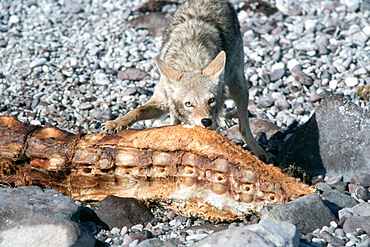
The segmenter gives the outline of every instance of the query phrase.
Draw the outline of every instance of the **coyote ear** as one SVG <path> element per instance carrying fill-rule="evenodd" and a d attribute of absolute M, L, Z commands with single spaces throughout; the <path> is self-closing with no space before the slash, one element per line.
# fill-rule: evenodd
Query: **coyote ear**
<path fill-rule="evenodd" d="M 161 59 L 158 56 L 156 59 L 156 64 L 161 74 L 167 77 L 168 78 L 172 79 L 176 81 L 178 81 L 180 80 L 182 76 L 182 72 L 179 71 L 175 69 L 171 66 L 166 63 Z"/>
<path fill-rule="evenodd" d="M 223 51 L 221 51 L 211 63 L 203 70 L 203 74 L 210 77 L 215 77 L 215 78 L 219 77 L 222 73 L 224 69 L 226 61 L 226 53 Z"/>

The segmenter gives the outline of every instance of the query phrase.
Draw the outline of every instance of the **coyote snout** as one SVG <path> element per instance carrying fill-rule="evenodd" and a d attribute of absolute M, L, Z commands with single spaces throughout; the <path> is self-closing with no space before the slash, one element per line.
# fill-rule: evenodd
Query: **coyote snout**
<path fill-rule="evenodd" d="M 169 111 L 171 124 L 177 124 L 184 123 L 201 126 L 210 129 L 216 129 L 218 116 L 223 104 L 223 97 L 226 83 L 228 85 L 229 91 L 237 106 L 240 130 L 243 137 L 254 154 L 268 160 L 269 156 L 258 144 L 252 136 L 249 125 L 248 112 L 248 87 L 244 72 L 244 57 L 243 44 L 236 12 L 227 0 L 189 0 L 178 8 L 166 31 L 160 54 L 155 61 L 161 75 L 153 96 L 147 103 L 116 120 L 107 122 L 104 127 L 106 132 L 117 132 L 138 121 L 158 117 Z"/>

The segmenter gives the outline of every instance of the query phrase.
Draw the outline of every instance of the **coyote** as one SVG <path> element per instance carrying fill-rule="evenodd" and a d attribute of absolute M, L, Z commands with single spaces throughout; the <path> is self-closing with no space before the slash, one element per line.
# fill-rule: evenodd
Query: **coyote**
<path fill-rule="evenodd" d="M 226 0 L 188 0 L 178 8 L 166 31 L 159 57 L 156 58 L 156 64 L 160 74 L 160 79 L 150 100 L 142 106 L 131 111 L 121 118 L 106 122 L 103 128 L 108 133 L 118 132 L 138 121 L 159 117 L 169 111 L 171 124 L 178 124 L 183 123 L 200 126 L 210 129 L 216 129 L 218 116 L 223 104 L 226 84 L 237 106 L 240 129 L 243 138 L 254 154 L 267 161 L 271 157 L 258 144 L 251 133 L 248 116 L 248 84 L 244 74 L 244 57 L 243 44 L 236 12 L 231 4 Z"/>

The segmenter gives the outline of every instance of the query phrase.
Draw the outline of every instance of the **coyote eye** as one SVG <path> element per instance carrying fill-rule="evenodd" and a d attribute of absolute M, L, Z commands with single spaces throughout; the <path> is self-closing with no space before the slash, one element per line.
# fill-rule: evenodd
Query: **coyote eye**
<path fill-rule="evenodd" d="M 215 98 L 210 98 L 208 102 L 210 104 L 214 102 L 215 102 Z"/>
<path fill-rule="evenodd" d="M 185 106 L 188 107 L 192 107 L 192 106 L 191 102 L 185 102 Z"/>

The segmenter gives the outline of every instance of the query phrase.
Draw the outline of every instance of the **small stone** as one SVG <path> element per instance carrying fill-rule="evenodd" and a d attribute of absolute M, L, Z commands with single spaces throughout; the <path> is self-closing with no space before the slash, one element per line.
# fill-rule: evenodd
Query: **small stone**
<path fill-rule="evenodd" d="M 290 104 L 286 101 L 288 100 L 281 99 L 277 99 L 275 102 L 275 106 L 279 108 L 281 110 L 287 109 L 290 108 Z"/>
<path fill-rule="evenodd" d="M 133 226 L 130 228 L 134 231 L 138 231 L 142 232 L 144 227 L 142 224 L 138 224 Z"/>
<path fill-rule="evenodd" d="M 359 204 L 355 205 L 352 209 L 353 213 L 359 214 L 361 216 L 370 216 L 370 204 L 366 202 L 360 202 Z"/>
<path fill-rule="evenodd" d="M 118 235 L 120 233 L 120 229 L 116 227 L 114 227 L 111 229 L 111 233 L 115 235 Z"/>
<path fill-rule="evenodd" d="M 128 230 L 127 226 L 123 226 L 121 230 L 120 235 L 123 236 L 128 232 Z"/>
<path fill-rule="evenodd" d="M 17 24 L 20 22 L 20 18 L 19 17 L 15 15 L 11 15 L 9 19 L 9 23 L 10 25 Z"/>
<path fill-rule="evenodd" d="M 318 47 L 319 55 L 326 55 L 330 52 L 329 51 L 327 46 L 323 44 L 319 44 Z"/>
<path fill-rule="evenodd" d="M 0 47 L 6 47 L 8 43 L 8 41 L 3 39 L 1 39 L 0 42 Z"/>
<path fill-rule="evenodd" d="M 95 78 L 95 82 L 100 85 L 106 85 L 110 84 L 110 81 L 107 75 L 100 71 L 96 71 L 94 75 Z"/>
<path fill-rule="evenodd" d="M 336 90 L 334 89 L 336 89 L 338 85 L 338 81 L 336 80 L 331 80 L 330 82 L 329 80 L 329 85 L 330 89 Z"/>
<path fill-rule="evenodd" d="M 358 9 L 360 4 L 360 1 L 358 0 L 340 0 L 341 3 L 347 6 L 348 10 L 350 11 L 354 11 Z"/>
<path fill-rule="evenodd" d="M 336 236 L 343 238 L 345 235 L 345 233 L 343 229 L 339 228 L 337 228 L 334 233 Z"/>
<path fill-rule="evenodd" d="M 352 184 L 348 184 L 348 189 L 350 194 L 354 194 L 355 191 L 357 187 L 357 185 Z"/>
<path fill-rule="evenodd" d="M 343 182 L 343 175 L 332 175 L 334 176 L 325 177 L 325 182 L 328 184 L 334 184 L 339 182 Z"/>
<path fill-rule="evenodd" d="M 355 243 L 359 243 L 360 242 L 360 238 L 359 238 L 355 235 L 355 231 L 351 232 L 346 232 L 346 237 L 351 241 Z"/>
<path fill-rule="evenodd" d="M 354 194 L 357 199 L 361 199 L 365 201 L 366 201 L 370 200 L 370 191 L 366 188 L 362 186 L 357 186 L 355 189 Z"/>
<path fill-rule="evenodd" d="M 32 120 L 30 122 L 31 125 L 40 126 L 41 126 L 41 124 L 40 120 L 36 119 Z"/>
<path fill-rule="evenodd" d="M 81 6 L 78 2 L 79 1 L 67 0 L 64 3 L 64 7 L 66 12 L 68 12 L 76 14 L 82 12 L 83 10 Z"/>
<path fill-rule="evenodd" d="M 287 65 L 288 69 L 291 70 L 295 67 L 295 66 L 300 65 L 299 61 L 295 59 L 292 59 L 291 61 L 290 59 Z"/>
<path fill-rule="evenodd" d="M 370 187 L 370 174 L 368 173 L 362 173 L 355 175 L 351 178 L 350 183 L 359 186 Z"/>
<path fill-rule="evenodd" d="M 260 97 L 257 103 L 257 107 L 258 106 L 262 108 L 266 108 L 271 107 L 274 103 L 274 99 L 270 96 L 272 95 L 265 95 L 267 96 Z"/>
<path fill-rule="evenodd" d="M 346 234 L 348 238 L 348 234 L 353 234 L 353 236 L 356 236 L 352 233 L 355 233 L 358 228 L 364 229 L 363 230 L 368 233 L 369 231 L 370 233 L 370 216 L 353 216 L 346 219 L 343 226 L 343 230 L 347 233 Z"/>
<path fill-rule="evenodd" d="M 235 107 L 235 101 L 231 99 L 226 99 L 224 103 L 226 107 L 226 108 L 230 109 L 234 109 Z"/>
<path fill-rule="evenodd" d="M 94 106 L 89 102 L 83 102 L 85 103 L 81 103 L 79 106 L 80 109 L 85 110 L 90 110 L 94 108 Z"/>
<path fill-rule="evenodd" d="M 316 184 L 315 185 L 318 190 L 323 192 L 330 191 L 333 189 L 329 184 L 322 182 L 320 182 Z"/>
<path fill-rule="evenodd" d="M 131 87 L 130 88 L 126 88 L 122 93 L 121 95 L 123 96 L 134 95 L 137 93 L 137 88 Z"/>
<path fill-rule="evenodd" d="M 291 72 L 295 79 L 299 82 L 304 85 L 309 86 L 313 84 L 313 80 L 310 76 L 303 72 L 302 67 L 301 65 L 295 65 L 291 70 Z"/>
<path fill-rule="evenodd" d="M 47 61 L 47 59 L 45 58 L 39 58 L 35 60 L 30 63 L 29 67 L 32 69 L 36 67 L 38 67 L 44 65 Z"/>
<path fill-rule="evenodd" d="M 338 216 L 341 221 L 343 217 L 344 219 L 345 217 L 345 219 L 350 217 L 354 215 L 353 210 L 352 212 L 352 208 L 344 208 L 338 211 Z M 340 225 L 339 222 L 338 225 Z M 343 221 L 344 223 L 344 220 Z"/>
<path fill-rule="evenodd" d="M 272 71 L 272 73 L 270 75 L 270 80 L 272 81 L 276 81 L 282 78 L 285 74 L 285 64 L 283 63 L 277 63 L 273 65 L 271 69 Z"/>
<path fill-rule="evenodd" d="M 366 26 L 361 30 L 369 37 L 370 37 L 370 25 L 368 25 Z"/>
<path fill-rule="evenodd" d="M 344 246 L 345 244 L 345 242 L 341 239 L 338 237 L 334 236 L 331 234 L 327 232 L 322 232 L 320 235 L 327 243 L 332 245 L 333 246 Z"/>
<path fill-rule="evenodd" d="M 147 76 L 147 72 L 144 71 L 136 68 L 127 68 L 127 69 L 123 71 L 119 71 L 117 77 L 121 80 L 126 80 L 139 81 L 143 79 L 143 78 Z"/>
<path fill-rule="evenodd" d="M 354 77 L 349 77 L 345 79 L 345 84 L 350 87 L 354 87 L 354 86 L 358 85 L 358 78 Z"/>
<path fill-rule="evenodd" d="M 311 243 L 314 236 L 312 233 L 309 233 L 305 235 L 306 240 Z"/>
<path fill-rule="evenodd" d="M 348 183 L 346 182 L 337 182 L 330 185 L 334 187 L 333 188 L 341 192 L 341 193 L 345 193 L 345 195 L 348 191 Z"/>

